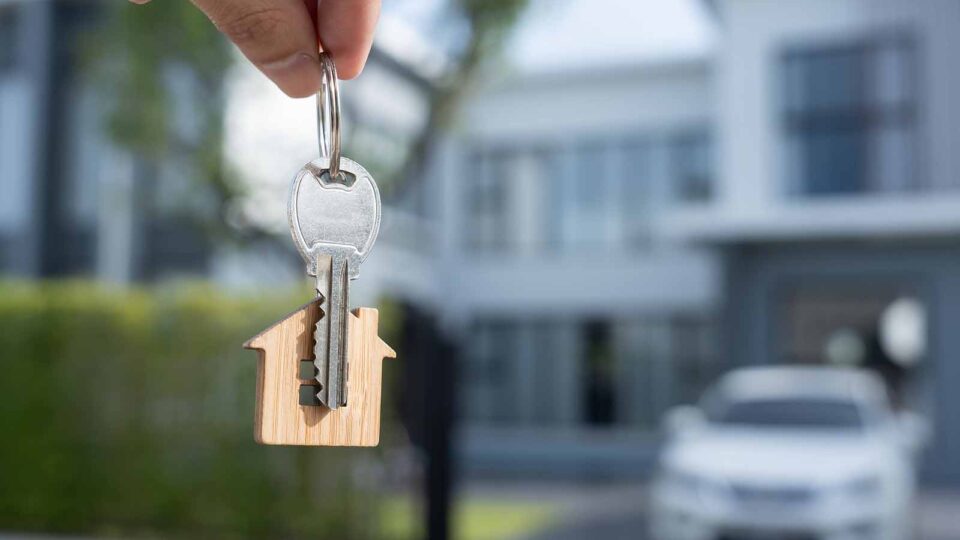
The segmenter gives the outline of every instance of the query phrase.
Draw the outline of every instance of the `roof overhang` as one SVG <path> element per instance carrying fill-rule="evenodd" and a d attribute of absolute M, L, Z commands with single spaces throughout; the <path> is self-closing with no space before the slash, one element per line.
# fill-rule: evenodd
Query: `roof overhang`
<path fill-rule="evenodd" d="M 866 197 L 862 196 L 818 200 L 806 199 L 781 201 L 758 210 L 729 208 L 717 203 L 708 207 L 683 209 L 667 214 L 658 224 L 659 232 L 670 239 L 701 244 L 734 244 L 856 240 L 918 240 L 960 236 L 960 192 L 944 195 L 908 195 L 902 194 Z"/>

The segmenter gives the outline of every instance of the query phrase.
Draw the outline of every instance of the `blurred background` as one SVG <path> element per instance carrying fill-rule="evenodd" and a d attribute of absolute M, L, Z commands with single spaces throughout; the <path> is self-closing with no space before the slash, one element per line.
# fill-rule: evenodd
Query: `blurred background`
<path fill-rule="evenodd" d="M 386 3 L 369 63 L 359 79 L 342 83 L 345 153 L 375 174 L 385 201 L 380 237 L 351 292 L 351 304 L 381 307 L 382 335 L 401 355 L 386 364 L 383 438 L 377 450 L 257 447 L 252 437 L 255 354 L 240 349 L 242 342 L 313 295 L 285 224 L 287 189 L 297 169 L 317 155 L 314 102 L 288 99 L 244 61 L 189 2 L 159 1 L 140 7 L 116 0 L 0 0 L 0 537 L 478 538 L 700 538 L 960 538 L 960 392 L 960 186 L 960 0 L 392 0 Z"/>

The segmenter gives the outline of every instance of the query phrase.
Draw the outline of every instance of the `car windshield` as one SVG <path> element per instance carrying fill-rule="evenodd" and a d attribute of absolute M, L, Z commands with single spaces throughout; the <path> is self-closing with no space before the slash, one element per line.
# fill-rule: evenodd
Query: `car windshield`
<path fill-rule="evenodd" d="M 861 429 L 864 425 L 864 420 L 860 411 L 856 404 L 850 401 L 836 399 L 792 398 L 761 399 L 714 402 L 713 406 L 708 408 L 708 414 L 712 422 L 725 425 L 736 425 L 756 427 L 772 427 L 825 429 Z"/>

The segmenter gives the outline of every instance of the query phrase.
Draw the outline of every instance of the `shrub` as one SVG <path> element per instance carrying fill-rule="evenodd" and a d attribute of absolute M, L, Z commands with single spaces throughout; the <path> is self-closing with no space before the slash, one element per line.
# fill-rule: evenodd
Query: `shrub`
<path fill-rule="evenodd" d="M 364 519 L 375 500 L 350 482 L 356 452 L 256 446 L 252 438 L 255 353 L 240 349 L 243 341 L 302 303 L 303 295 L 286 294 L 281 298 L 233 298 L 201 285 L 152 290 L 109 290 L 88 283 L 30 283 L 0 283 L 0 426 L 4 439 L 0 446 L 0 527 L 6 529 L 118 535 L 166 535 L 212 537 L 262 537 L 363 538 L 376 526 Z"/>

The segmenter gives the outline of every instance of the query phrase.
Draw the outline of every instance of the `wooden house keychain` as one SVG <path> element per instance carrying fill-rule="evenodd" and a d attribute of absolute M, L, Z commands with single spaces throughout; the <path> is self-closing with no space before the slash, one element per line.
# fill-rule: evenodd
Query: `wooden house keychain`
<path fill-rule="evenodd" d="M 340 111 L 338 83 L 333 59 L 321 52 L 323 75 L 321 89 L 317 96 L 317 115 L 320 158 L 304 166 L 294 178 L 289 197 L 288 216 L 293 240 L 307 264 L 307 274 L 316 277 L 317 297 L 245 343 L 243 347 L 258 351 L 254 437 L 258 443 L 284 445 L 349 446 L 375 446 L 379 442 L 383 358 L 395 358 L 395 352 L 378 337 L 378 310 L 364 307 L 348 312 L 349 281 L 358 277 L 359 268 L 376 239 L 380 226 L 381 206 L 378 188 L 372 176 L 358 163 L 340 156 Z"/>

